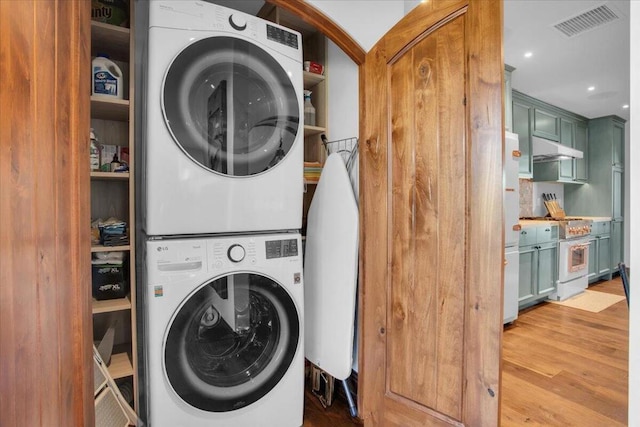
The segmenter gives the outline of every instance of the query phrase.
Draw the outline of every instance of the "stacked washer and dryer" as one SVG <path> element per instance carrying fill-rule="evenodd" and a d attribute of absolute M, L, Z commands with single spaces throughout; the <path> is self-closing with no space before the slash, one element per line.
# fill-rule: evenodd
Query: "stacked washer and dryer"
<path fill-rule="evenodd" d="M 150 1 L 144 117 L 142 226 L 145 237 L 145 277 L 140 289 L 143 294 L 145 390 L 147 424 L 153 427 L 176 426 L 302 426 L 304 385 L 302 249 L 300 236 L 303 188 L 302 47 L 301 34 L 255 17 L 208 3 L 193 1 Z"/>

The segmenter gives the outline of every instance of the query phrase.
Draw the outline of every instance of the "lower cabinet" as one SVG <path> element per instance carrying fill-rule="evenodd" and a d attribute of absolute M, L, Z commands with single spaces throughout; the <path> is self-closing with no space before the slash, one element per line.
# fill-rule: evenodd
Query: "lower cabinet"
<path fill-rule="evenodd" d="M 613 220 L 611 223 L 611 264 L 610 264 L 612 272 L 618 270 L 618 263 L 624 262 L 624 242 L 623 238 L 624 222 L 621 220 Z"/>
<path fill-rule="evenodd" d="M 611 246 L 610 221 L 594 221 L 592 225 L 592 236 L 589 242 L 589 268 L 588 279 L 590 283 L 602 279 L 610 280 L 612 271 L 611 255 L 612 244 Z"/>
<path fill-rule="evenodd" d="M 558 275 L 558 259 L 557 226 L 545 227 L 526 228 L 521 232 L 536 235 L 535 243 L 524 245 L 519 247 L 519 283 L 518 302 L 519 308 L 531 305 L 543 299 L 556 290 Z M 527 243 L 531 243 L 533 236 L 520 240 Z"/>

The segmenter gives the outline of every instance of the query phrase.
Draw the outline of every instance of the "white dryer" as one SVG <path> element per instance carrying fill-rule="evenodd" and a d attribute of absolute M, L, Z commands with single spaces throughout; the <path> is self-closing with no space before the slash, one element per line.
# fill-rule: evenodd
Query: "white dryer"
<path fill-rule="evenodd" d="M 300 229 L 302 220 L 303 176 L 302 41 L 299 33 L 250 15 L 205 2 L 191 1 L 150 1 L 149 21 L 144 158 L 145 207 L 143 211 L 145 232 L 151 236 L 249 232 Z"/>
<path fill-rule="evenodd" d="M 146 343 L 148 424 L 155 427 L 233 426 L 238 427 L 297 427 L 302 425 L 304 385 L 302 248 L 300 234 L 284 233 L 250 236 L 237 236 L 147 241 L 146 246 L 147 287 L 146 292 Z"/>

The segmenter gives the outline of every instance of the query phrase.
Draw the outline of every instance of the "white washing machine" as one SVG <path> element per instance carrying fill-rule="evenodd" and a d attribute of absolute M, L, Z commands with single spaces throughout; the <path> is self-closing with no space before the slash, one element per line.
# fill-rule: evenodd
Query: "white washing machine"
<path fill-rule="evenodd" d="M 150 1 L 149 6 L 148 65 L 146 84 L 146 106 L 144 154 L 144 175 L 145 207 L 143 211 L 145 232 L 151 236 L 226 233 L 301 229 L 302 220 L 303 174 L 302 41 L 299 33 L 250 15 L 208 3 L 193 1 Z"/>
<path fill-rule="evenodd" d="M 148 425 L 155 427 L 233 426 L 238 427 L 297 427 L 302 425 L 304 385 L 302 250 L 300 234 L 283 233 L 249 236 L 237 236 L 147 241 L 146 246 L 147 285 L 146 294 L 146 340 Z"/>

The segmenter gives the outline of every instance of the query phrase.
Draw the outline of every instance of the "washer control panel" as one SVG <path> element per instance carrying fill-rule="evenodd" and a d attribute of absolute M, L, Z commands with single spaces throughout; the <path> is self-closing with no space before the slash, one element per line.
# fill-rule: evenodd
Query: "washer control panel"
<path fill-rule="evenodd" d="M 236 263 L 240 262 L 245 259 L 246 252 L 244 248 L 244 247 L 239 244 L 232 244 L 234 245 L 230 246 L 227 252 L 228 257 L 232 262 Z"/>

